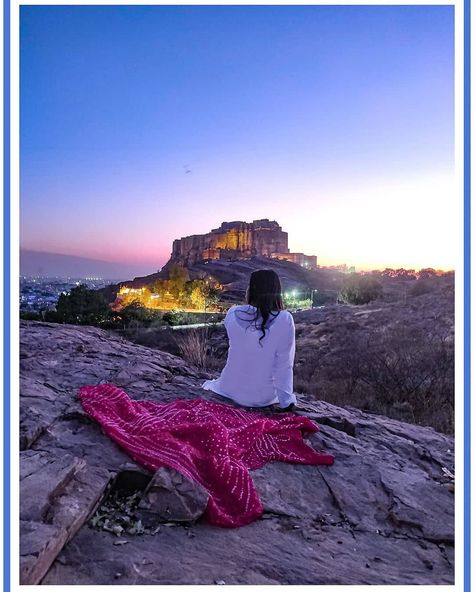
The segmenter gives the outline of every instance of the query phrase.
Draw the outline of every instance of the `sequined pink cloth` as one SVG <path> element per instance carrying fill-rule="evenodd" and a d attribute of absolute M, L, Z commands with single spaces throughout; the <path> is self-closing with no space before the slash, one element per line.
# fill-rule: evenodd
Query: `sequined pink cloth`
<path fill-rule="evenodd" d="M 139 464 L 151 470 L 165 466 L 176 470 L 190 479 L 199 483 L 210 494 L 205 516 L 210 523 L 225 527 L 238 527 L 249 523 L 261 516 L 263 510 L 248 470 L 260 468 L 269 461 L 282 461 L 304 464 L 333 464 L 333 455 L 317 452 L 303 441 L 303 434 L 320 430 L 309 418 L 289 413 L 266 416 L 261 413 L 237 409 L 229 405 L 211 402 L 200 399 L 180 400 L 166 404 L 159 404 L 151 401 L 130 399 L 124 391 L 112 384 L 81 387 L 79 397 L 86 412 L 100 424 L 104 432 L 122 448 Z"/>

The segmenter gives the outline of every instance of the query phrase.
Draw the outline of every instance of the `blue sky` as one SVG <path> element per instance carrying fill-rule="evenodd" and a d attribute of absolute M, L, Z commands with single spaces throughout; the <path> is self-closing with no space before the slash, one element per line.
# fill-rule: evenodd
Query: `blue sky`
<path fill-rule="evenodd" d="M 346 263 L 361 268 L 392 266 L 453 268 L 456 250 L 439 241 L 440 232 L 455 245 L 457 226 L 453 208 L 454 132 L 454 10 L 452 6 L 231 6 L 161 7 L 21 6 L 21 244 L 26 248 L 143 265 L 143 272 L 155 270 L 168 259 L 173 238 L 209 231 L 225 220 L 275 218 L 289 234 L 290 250 L 318 254 L 321 264 Z"/>

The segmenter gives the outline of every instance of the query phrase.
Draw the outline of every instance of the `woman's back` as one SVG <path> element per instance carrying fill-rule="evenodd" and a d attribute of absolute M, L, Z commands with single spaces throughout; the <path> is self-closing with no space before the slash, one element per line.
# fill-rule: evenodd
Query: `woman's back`
<path fill-rule="evenodd" d="M 257 315 L 257 308 L 248 304 L 246 305 L 234 305 L 229 309 L 224 322 L 229 340 L 229 348 L 227 361 L 219 379 L 205 382 L 203 386 L 246 406 L 264 406 L 279 402 L 285 407 L 296 400 L 293 394 L 294 331 L 293 316 L 287 310 L 278 310 L 272 311 L 265 325 L 265 336 L 261 329 L 262 317 Z"/>
<path fill-rule="evenodd" d="M 230 308 L 224 322 L 229 339 L 229 347 L 233 345 L 238 347 L 238 353 L 241 354 L 251 351 L 253 355 L 257 355 L 264 359 L 268 358 L 271 354 L 275 352 L 278 340 L 284 330 L 285 324 L 289 322 L 290 313 L 285 310 L 271 312 L 265 327 L 265 336 L 261 340 L 262 334 L 261 326 L 262 318 L 260 315 L 256 316 L 257 312 L 256 306 L 247 305 L 235 305 Z"/>

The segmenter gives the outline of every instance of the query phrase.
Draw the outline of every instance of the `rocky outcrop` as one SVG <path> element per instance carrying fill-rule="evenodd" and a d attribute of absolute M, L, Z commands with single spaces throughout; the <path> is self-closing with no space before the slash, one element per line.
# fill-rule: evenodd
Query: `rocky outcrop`
<path fill-rule="evenodd" d="M 50 585 L 169 584 L 452 584 L 454 565 L 453 488 L 454 440 L 433 430 L 358 411 L 299 397 L 299 411 L 317 422 L 321 431 L 309 437 L 310 444 L 335 456 L 335 464 L 329 467 L 271 463 L 251 473 L 265 509 L 263 518 L 245 527 L 230 530 L 211 526 L 199 519 L 185 523 L 165 522 L 153 534 L 136 527 L 128 530 L 103 530 L 91 521 L 111 486 L 134 486 L 144 493 L 154 476 L 134 463 L 83 410 L 77 397 L 79 386 L 112 381 L 134 398 L 167 402 L 182 398 L 218 398 L 199 387 L 205 376 L 172 355 L 121 340 L 97 328 L 21 322 L 21 405 L 20 430 L 21 582 Z"/>
<path fill-rule="evenodd" d="M 223 285 L 222 301 L 242 301 L 252 272 L 259 269 L 272 269 L 279 275 L 284 291 L 295 290 L 310 297 L 312 284 L 319 285 L 336 299 L 337 292 L 335 282 L 336 278 L 341 284 L 343 274 L 336 272 L 329 273 L 323 270 L 311 270 L 291 262 L 279 259 L 260 256 L 256 256 L 249 259 L 230 260 L 220 259 L 205 261 L 201 261 L 187 267 L 188 272 L 191 279 L 209 277 Z M 152 285 L 155 281 L 166 278 L 171 267 L 170 262 L 159 272 L 148 276 L 138 277 L 133 280 L 121 283 L 120 286 L 124 286 L 132 288 L 139 288 Z M 115 285 L 115 290 L 111 292 L 115 298 L 120 285 Z"/>

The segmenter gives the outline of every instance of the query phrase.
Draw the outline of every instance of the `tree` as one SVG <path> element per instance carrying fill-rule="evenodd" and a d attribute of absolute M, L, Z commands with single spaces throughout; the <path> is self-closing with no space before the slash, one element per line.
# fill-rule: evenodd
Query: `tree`
<path fill-rule="evenodd" d="M 192 307 L 198 310 L 204 310 L 206 305 L 206 301 L 205 296 L 202 289 L 202 286 L 198 284 L 193 287 L 190 296 L 190 301 Z"/>
<path fill-rule="evenodd" d="M 407 269 L 409 270 L 402 268 L 396 270 L 396 277 L 402 279 L 412 280 L 416 280 L 416 274 L 414 269 Z"/>
<path fill-rule="evenodd" d="M 128 327 L 133 325 L 137 328 L 141 325 L 147 325 L 153 318 L 153 312 L 146 308 L 146 307 L 139 299 L 135 299 L 120 310 L 120 315 L 124 327 Z"/>
<path fill-rule="evenodd" d="M 56 307 L 56 315 L 57 321 L 62 323 L 85 324 L 95 325 L 105 321 L 111 316 L 111 310 L 104 295 L 100 292 L 90 289 L 85 284 L 81 284 L 71 289 L 69 293 L 64 293 L 60 295 Z"/>
<path fill-rule="evenodd" d="M 177 301 L 181 301 L 185 293 L 185 288 L 186 284 L 190 279 L 188 271 L 185 267 L 176 264 L 171 267 L 169 274 L 168 290 Z"/>
<path fill-rule="evenodd" d="M 431 268 L 424 268 L 420 270 L 419 269 L 418 277 L 421 279 L 429 279 L 437 277 L 440 275 L 435 269 Z"/>
<path fill-rule="evenodd" d="M 365 304 L 381 296 L 383 289 L 381 284 L 372 276 L 362 276 L 358 274 L 353 274 L 346 279 L 336 301 L 349 304 Z"/>

